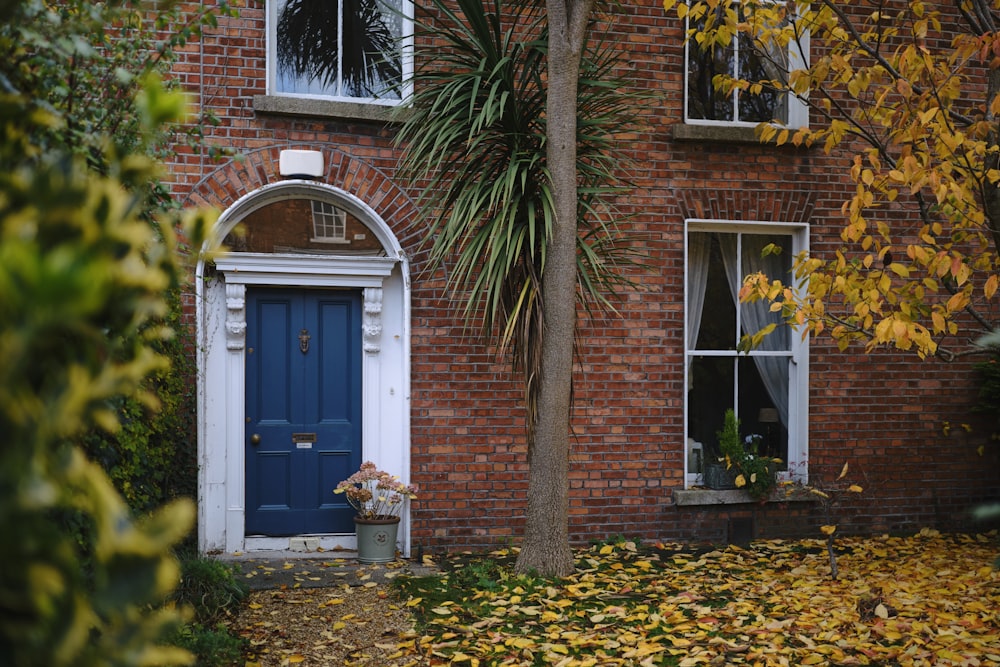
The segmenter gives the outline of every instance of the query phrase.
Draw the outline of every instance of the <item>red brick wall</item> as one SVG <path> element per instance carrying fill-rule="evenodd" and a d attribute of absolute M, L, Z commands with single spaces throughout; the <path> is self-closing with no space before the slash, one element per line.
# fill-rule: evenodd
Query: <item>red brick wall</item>
<path fill-rule="evenodd" d="M 659 3 L 625 3 L 615 36 L 626 52 L 623 69 L 639 86 L 662 93 L 645 108 L 646 128 L 629 142 L 637 187 L 626 201 L 636 214 L 632 229 L 652 269 L 639 275 L 644 288 L 624 295 L 618 316 L 582 322 L 572 427 L 570 524 L 572 538 L 579 542 L 620 534 L 647 539 L 725 540 L 732 520 L 752 519 L 759 536 L 815 535 L 815 525 L 833 520 L 849 531 L 910 531 L 927 525 L 945 529 L 964 525 L 967 506 L 1000 493 L 998 450 L 981 432 L 942 434 L 942 421 L 965 422 L 973 393 L 969 363 L 945 363 L 888 351 L 839 353 L 827 338 L 811 342 L 810 474 L 826 484 L 849 462 L 851 479 L 865 487 L 864 495 L 832 510 L 819 503 L 771 504 L 767 506 L 677 507 L 672 492 L 683 487 L 683 224 L 686 216 L 809 222 L 812 252 L 825 256 L 839 246 L 840 205 L 852 190 L 845 177 L 849 162 L 842 156 L 789 148 L 673 141 L 671 126 L 682 119 L 683 56 L 681 22 L 664 14 Z M 222 119 L 206 142 L 246 155 L 242 161 L 213 162 L 206 154 L 182 153 L 172 166 L 177 194 L 191 203 L 230 206 L 239 196 L 276 179 L 277 154 L 282 148 L 322 148 L 330 165 L 325 180 L 365 199 L 383 216 L 412 258 L 412 479 L 423 489 L 413 511 L 413 544 L 421 549 L 485 547 L 518 537 L 522 530 L 527 467 L 521 391 L 507 364 L 465 330 L 439 276 L 424 275 L 423 256 L 414 253 L 421 237 L 404 184 L 394 180 L 397 155 L 392 147 L 393 129 L 377 123 L 268 116 L 253 112 L 252 96 L 265 93 L 264 9 L 259 1 L 192 45 L 177 74 L 203 107 Z"/>

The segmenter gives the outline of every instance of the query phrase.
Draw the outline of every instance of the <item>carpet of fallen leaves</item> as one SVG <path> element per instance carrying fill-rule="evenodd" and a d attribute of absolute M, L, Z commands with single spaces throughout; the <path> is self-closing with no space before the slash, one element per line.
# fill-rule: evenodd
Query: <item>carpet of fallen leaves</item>
<path fill-rule="evenodd" d="M 442 559 L 440 575 L 409 579 L 390 591 L 377 586 L 348 593 L 324 589 L 297 603 L 299 616 L 321 616 L 324 629 L 304 639 L 325 649 L 344 642 L 356 650 L 325 662 L 302 648 L 271 664 L 474 665 L 557 665 L 561 666 L 646 665 L 1000 665 L 1000 573 L 993 567 L 999 551 L 997 535 L 945 535 L 928 529 L 913 537 L 841 538 L 836 543 L 840 578 L 833 581 L 825 541 L 764 541 L 742 548 L 697 549 L 683 545 L 640 546 L 625 540 L 579 552 L 575 576 L 559 580 L 514 576 L 509 568 L 514 549 L 449 564 Z M 336 639 L 358 624 L 377 628 L 378 639 L 367 639 L 369 648 L 357 649 L 363 642 Z M 360 606 L 344 607 L 357 594 Z"/>
<path fill-rule="evenodd" d="M 413 624 L 409 613 L 391 599 L 384 586 L 373 584 L 356 587 L 345 585 L 341 588 L 285 589 L 258 591 L 251 594 L 242 613 L 230 625 L 230 630 L 249 641 L 244 667 L 276 667 L 288 665 L 366 665 L 380 667 L 396 664 L 387 657 L 398 652 L 397 645 L 401 637 L 412 633 Z"/>

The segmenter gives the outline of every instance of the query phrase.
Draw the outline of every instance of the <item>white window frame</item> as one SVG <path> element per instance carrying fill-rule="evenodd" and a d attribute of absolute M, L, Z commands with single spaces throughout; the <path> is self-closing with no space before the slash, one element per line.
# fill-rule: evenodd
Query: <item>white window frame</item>
<path fill-rule="evenodd" d="M 347 212 L 327 202 L 314 199 L 311 203 L 313 234 L 311 241 L 321 243 L 346 243 L 346 224 Z"/>
<path fill-rule="evenodd" d="M 399 99 L 313 94 L 277 91 L 277 0 L 266 0 L 266 61 L 267 95 L 272 96 L 297 99 L 309 99 L 386 106 L 398 106 L 407 103 L 412 93 L 414 38 L 414 4 L 412 0 L 400 0 L 403 14 L 402 26 L 401 53 L 402 84 Z M 330 0 L 340 3 L 344 0 Z"/>
<path fill-rule="evenodd" d="M 692 356 L 705 356 L 706 351 L 694 349 L 697 342 L 688 340 L 688 320 L 690 309 L 688 301 L 689 251 L 689 234 L 693 232 L 708 232 L 764 234 L 786 234 L 792 238 L 792 247 L 782 249 L 793 257 L 809 248 L 809 228 L 807 224 L 760 221 L 715 220 L 693 218 L 685 220 L 684 249 L 684 421 L 684 455 L 685 489 L 702 483 L 702 475 L 689 470 L 689 434 L 688 413 L 690 371 Z M 790 337 L 791 349 L 788 398 L 789 408 L 787 470 L 778 474 L 779 481 L 793 481 L 804 484 L 808 482 L 809 394 L 809 373 L 808 336 L 803 337 L 801 330 L 795 330 Z M 738 388 L 733 387 L 735 402 Z M 732 356 L 731 352 L 722 356 Z"/>
<path fill-rule="evenodd" d="M 689 103 L 688 97 L 690 89 L 688 79 L 690 72 L 691 40 L 685 38 L 684 59 L 683 63 L 684 71 L 684 101 L 683 110 L 685 123 L 693 125 L 754 127 L 759 125 L 760 121 L 719 120 L 692 118 L 688 117 Z M 808 127 L 809 122 L 808 106 L 806 102 L 788 91 L 787 95 L 788 105 L 788 118 L 787 127 L 792 128 Z M 798 43 L 790 42 L 788 48 L 788 63 L 789 71 L 805 68 L 808 64 L 809 44 L 809 36 L 807 32 Z M 738 105 L 736 101 L 737 90 L 732 92 L 734 109 L 738 112 Z M 685 16 L 685 36 L 690 28 L 690 18 Z"/>

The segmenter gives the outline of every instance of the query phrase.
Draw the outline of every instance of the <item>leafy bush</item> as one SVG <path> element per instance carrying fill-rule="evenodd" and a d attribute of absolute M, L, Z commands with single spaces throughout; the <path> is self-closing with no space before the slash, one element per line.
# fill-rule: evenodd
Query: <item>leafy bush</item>
<path fill-rule="evenodd" d="M 238 571 L 235 566 L 213 559 L 191 555 L 181 558 L 181 578 L 170 599 L 178 605 L 193 610 L 194 619 L 190 623 L 178 630 L 171 640 L 171 644 L 186 649 L 196 656 L 196 664 L 200 667 L 220 667 L 237 663 L 242 655 L 244 640 L 231 634 L 221 621 L 237 609 L 248 593 L 248 587 L 237 575 Z"/>
<path fill-rule="evenodd" d="M 240 664 L 243 655 L 244 641 L 240 638 L 231 635 L 225 628 L 221 627 L 214 629 L 198 623 L 193 623 L 180 629 L 174 637 L 171 643 L 188 651 L 196 656 L 196 666 L 201 667 L 224 667 Z"/>
<path fill-rule="evenodd" d="M 168 333 L 152 324 L 165 313 L 164 291 L 175 284 L 179 271 L 170 221 L 161 226 L 159 237 L 143 216 L 141 200 L 131 195 L 124 182 L 145 182 L 155 169 L 152 162 L 138 155 L 108 157 L 120 178 L 95 176 L 78 160 L 59 153 L 45 153 L 31 142 L 33 125 L 53 121 L 50 115 L 27 97 L 0 93 L 0 294 L 0 430 L 5 436 L 0 452 L 0 523 L 12 538 L 0 542 L 0 653 L 7 664 L 21 666 L 72 667 L 183 664 L 188 653 L 162 643 L 181 620 L 176 612 L 160 605 L 178 577 L 178 565 L 169 550 L 189 531 L 194 515 L 192 502 L 175 502 L 137 522 L 102 470 L 72 444 L 95 426 L 114 433 L 120 425 L 110 406 L 121 396 L 143 396 L 139 389 L 147 377 L 169 363 L 149 346 Z M 90 527 L 89 569 L 81 568 L 81 548 L 58 519 L 69 516 Z M 170 114 L 180 100 L 159 96 L 152 81 L 147 119 Z M 188 237 L 199 240 L 209 221 L 195 218 Z"/>
<path fill-rule="evenodd" d="M 157 371 L 143 383 L 142 390 L 156 399 L 157 409 L 153 410 L 137 396 L 115 397 L 107 406 L 117 414 L 121 427 L 111 434 L 101 429 L 92 429 L 82 438 L 81 445 L 88 457 L 103 467 L 119 492 L 137 515 L 143 514 L 175 497 L 196 497 L 196 416 L 195 393 L 189 378 L 194 377 L 194 365 L 188 350 L 191 335 L 182 325 L 179 288 L 167 293 L 168 314 L 160 323 L 176 333 L 171 339 L 153 341 L 150 347 L 170 361 L 169 369 Z"/>
<path fill-rule="evenodd" d="M 173 598 L 178 604 L 188 605 L 193 608 L 196 622 L 206 626 L 214 626 L 225 616 L 236 609 L 248 594 L 248 588 L 244 582 L 237 577 L 238 569 L 233 565 L 209 558 L 194 556 L 181 560 L 181 579 L 174 591 Z"/>

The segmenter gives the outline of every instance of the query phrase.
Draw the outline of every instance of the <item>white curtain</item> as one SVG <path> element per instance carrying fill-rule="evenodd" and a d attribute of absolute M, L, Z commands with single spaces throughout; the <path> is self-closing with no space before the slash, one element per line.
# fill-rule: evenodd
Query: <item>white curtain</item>
<path fill-rule="evenodd" d="M 688 237 L 687 318 L 687 341 L 688 349 L 696 349 L 704 305 L 709 265 L 709 255 L 711 244 L 711 237 L 709 233 L 701 232 L 689 232 Z"/>
<path fill-rule="evenodd" d="M 746 234 L 718 234 L 720 242 L 727 280 L 734 303 L 738 303 L 738 295 L 743 276 L 761 271 L 770 279 L 785 278 L 784 255 L 772 254 L 762 258 L 761 251 L 772 240 L 764 235 Z M 789 358 L 785 356 L 772 356 L 752 355 L 753 359 L 770 398 L 777 410 L 782 424 L 788 427 L 788 395 L 789 385 L 788 368 Z M 780 313 L 771 313 L 769 301 L 762 300 L 751 303 L 739 304 L 742 334 L 753 334 L 773 322 L 782 324 Z M 786 351 L 790 349 L 790 332 L 788 326 L 778 326 L 772 333 L 765 337 L 758 349 L 764 351 Z M 739 253 L 741 259 L 738 264 L 736 260 Z"/>

